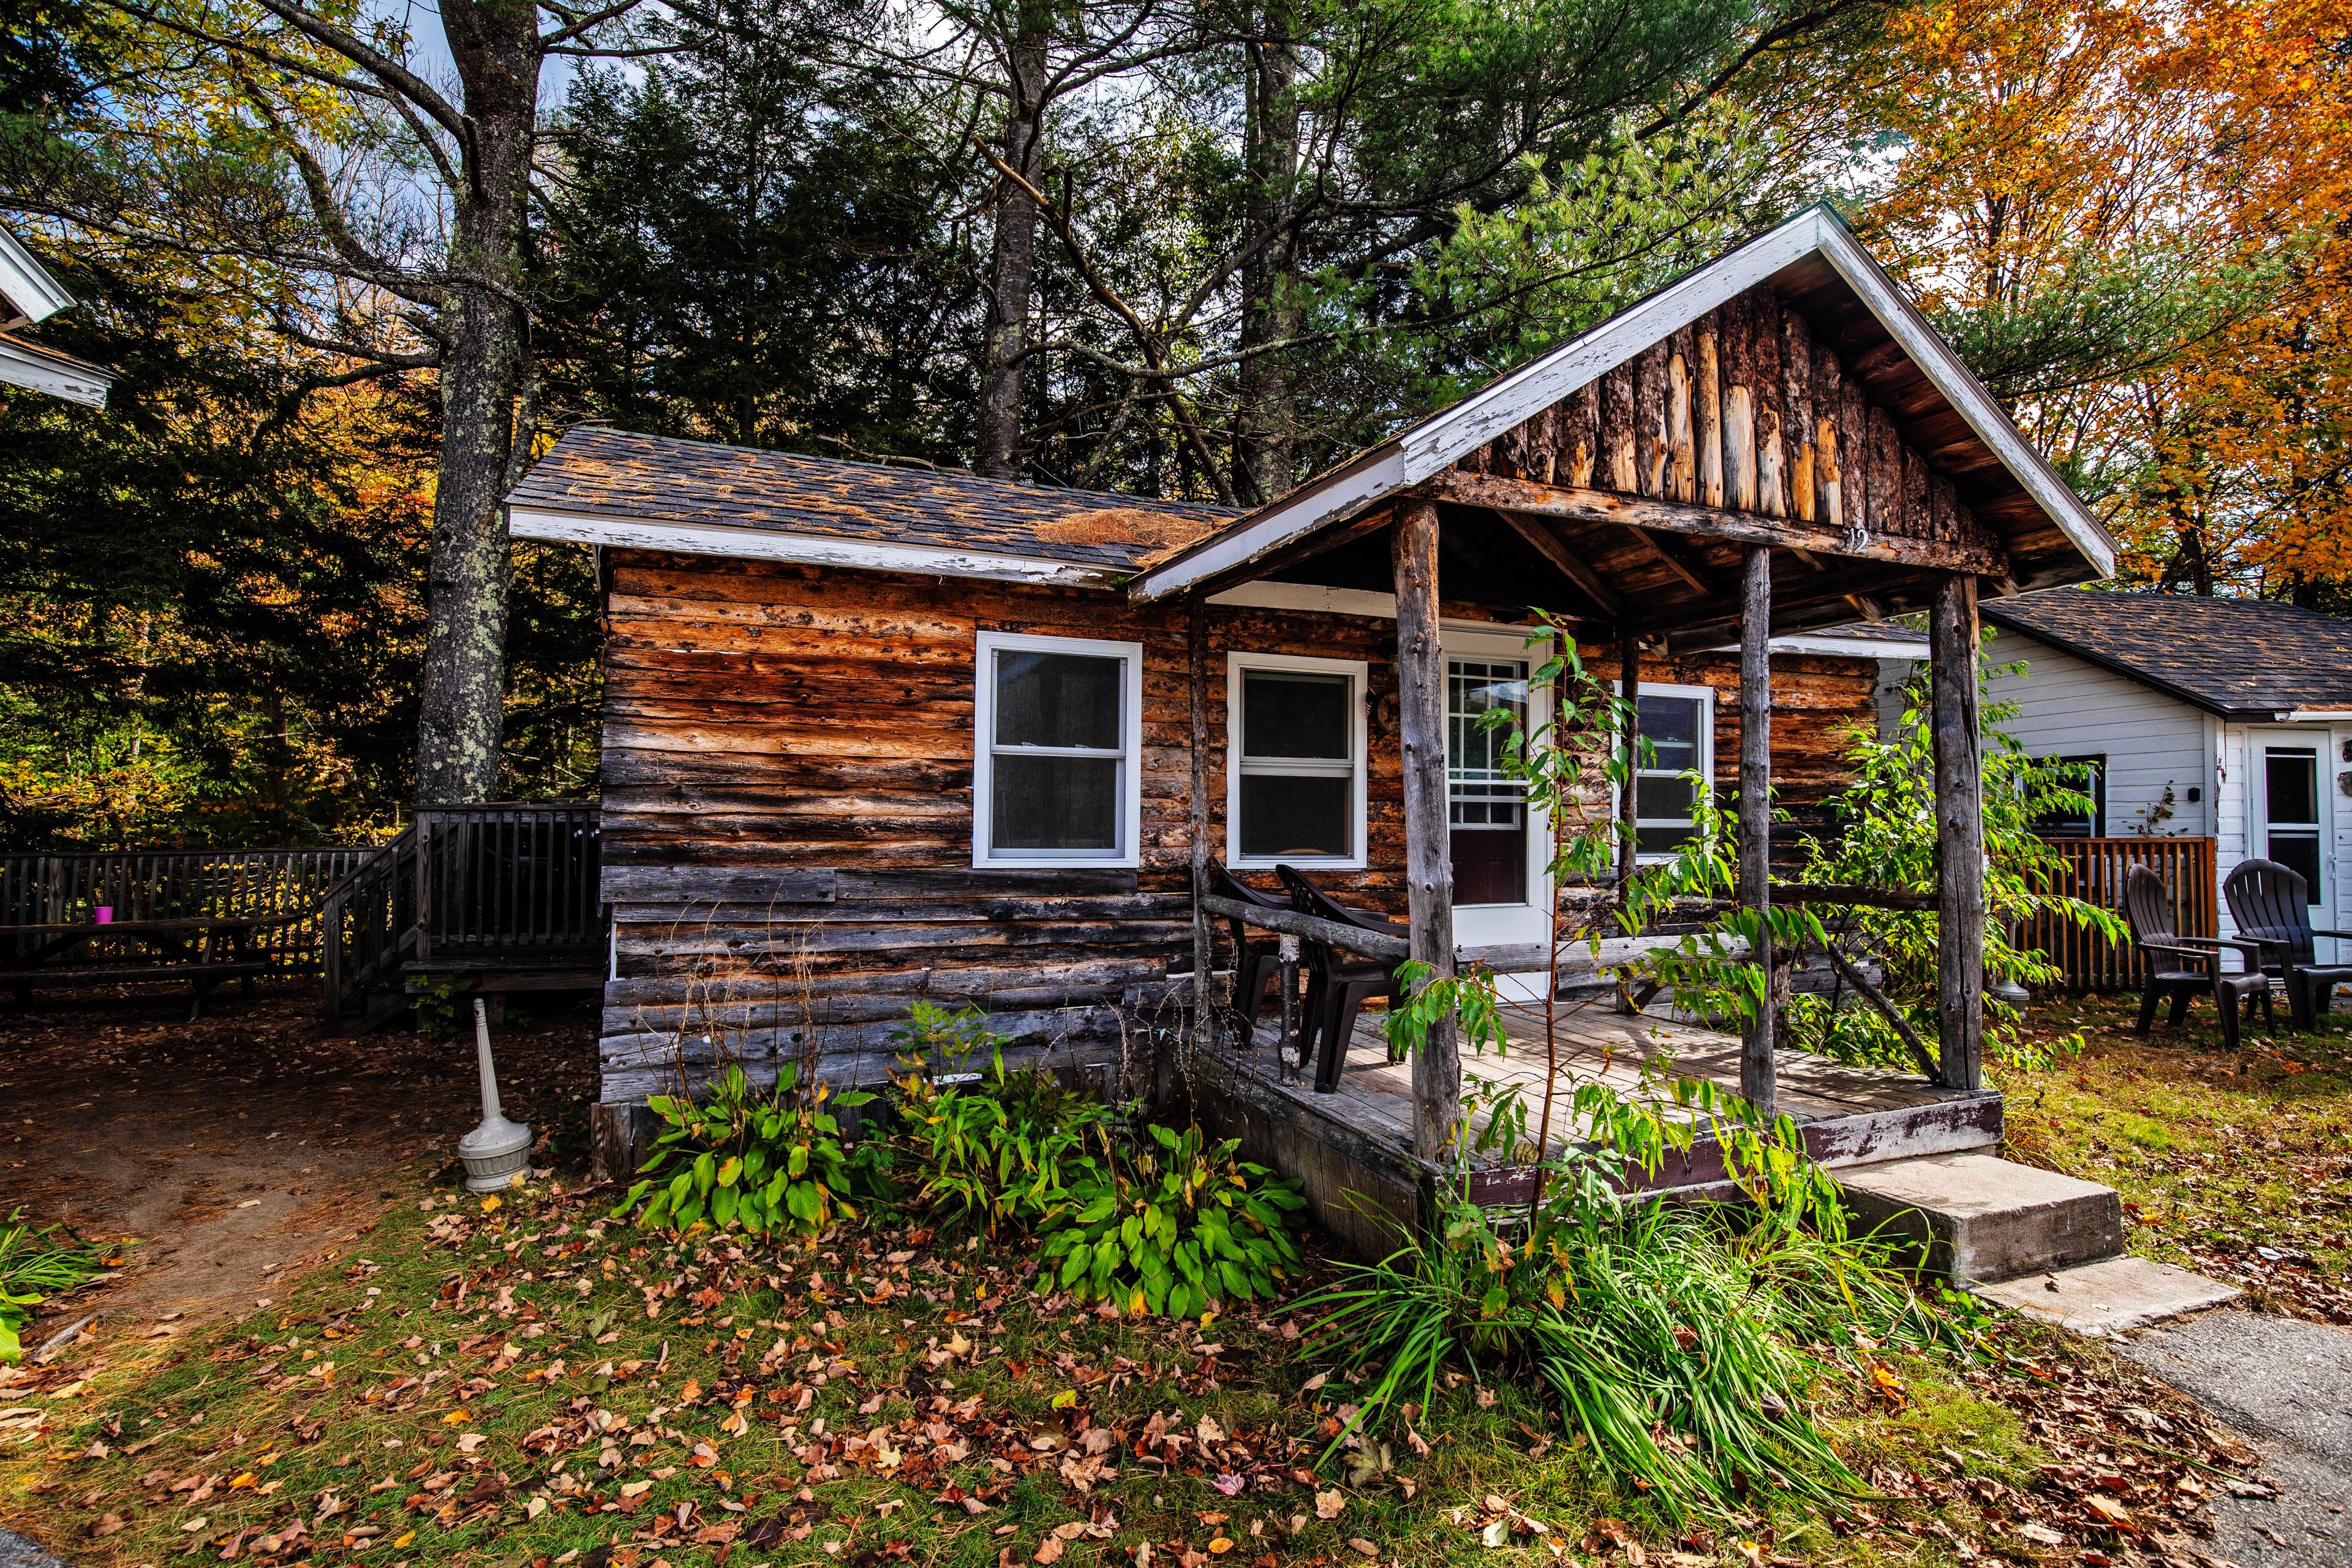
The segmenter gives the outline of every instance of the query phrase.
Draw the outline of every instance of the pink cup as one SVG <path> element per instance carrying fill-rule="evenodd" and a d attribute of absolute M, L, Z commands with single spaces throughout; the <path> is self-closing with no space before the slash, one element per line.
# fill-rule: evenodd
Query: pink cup
<path fill-rule="evenodd" d="M 94 923 L 104 925 L 112 923 L 114 910 L 112 906 L 95 906 L 92 910 Z"/>

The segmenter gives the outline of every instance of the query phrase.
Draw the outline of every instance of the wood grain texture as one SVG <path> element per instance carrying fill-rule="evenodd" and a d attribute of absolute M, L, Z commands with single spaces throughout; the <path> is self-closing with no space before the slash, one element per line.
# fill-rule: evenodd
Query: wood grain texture
<path fill-rule="evenodd" d="M 1771 670 L 1769 652 L 1772 592 L 1770 552 L 1766 546 L 1753 546 L 1744 563 L 1740 668 L 1739 779 L 1738 868 L 1739 902 L 1760 918 L 1750 948 L 1767 975 L 1766 1000 L 1745 1023 L 1740 1073 L 1741 1095 L 1768 1118 L 1777 1112 L 1772 937 L 1762 918 L 1770 909 L 1771 814 Z"/>
<path fill-rule="evenodd" d="M 1697 454 L 1699 504 L 1718 508 L 1727 504 L 1722 450 L 1722 391 L 1719 330 L 1712 315 L 1696 323 L 1695 427 Z"/>
<path fill-rule="evenodd" d="M 1818 519 L 1816 430 L 1813 416 L 1812 382 L 1814 367 L 1810 329 L 1803 316 L 1793 310 L 1780 312 L 1783 418 L 1790 457 L 1787 487 L 1790 515 L 1809 521 Z"/>
<path fill-rule="evenodd" d="M 1794 516 L 1787 489 L 1790 463 L 1786 445 L 1786 396 L 1780 360 L 1783 330 L 1780 305 L 1769 286 L 1759 285 L 1748 293 L 1755 391 L 1758 483 L 1756 510 L 1769 517 Z"/>
<path fill-rule="evenodd" d="M 1397 613 L 1400 750 L 1405 822 L 1406 882 L 1412 955 L 1440 979 L 1454 973 L 1453 902 L 1445 729 L 1447 674 L 1438 610 L 1438 513 L 1433 502 L 1409 500 L 1399 505 L 1392 552 Z M 1454 1141 L 1460 1118 L 1461 1076 L 1454 1025 L 1449 1016 L 1433 1024 L 1413 1060 L 1414 1150 L 1421 1158 L 1435 1163 Z"/>
<path fill-rule="evenodd" d="M 1666 426 L 1668 462 L 1667 497 L 1682 502 L 1696 503 L 1699 498 L 1694 411 L 1695 339 L 1693 331 L 1688 325 L 1677 329 L 1668 340 Z"/>
<path fill-rule="evenodd" d="M 917 999 L 1004 1014 L 1026 1051 L 1060 1059 L 1116 1058 L 1141 1017 L 1173 1024 L 1191 984 L 1191 655 L 1182 605 L 1133 606 L 1120 595 L 616 551 L 605 668 L 603 834 L 618 972 L 605 1008 L 609 1096 L 641 1094 L 681 1061 L 707 1063 L 723 1045 L 761 1073 L 814 1027 L 827 1075 L 878 1080 L 892 1057 L 891 1037 Z M 1144 645 L 1141 866 L 977 871 L 971 865 L 974 635 L 994 627 Z M 1223 853 L 1225 689 L 1220 672 L 1230 650 L 1360 658 L 1368 664 L 1368 871 L 1317 875 L 1344 900 L 1401 915 L 1407 902 L 1394 622 L 1210 605 L 1206 810 L 1212 852 Z M 1874 667 L 1857 660 L 1782 658 L 1776 668 L 1773 769 L 1784 803 L 1811 811 L 1846 781 L 1838 729 L 1868 719 Z M 1718 779 L 1728 786 L 1736 756 L 1737 660 L 1720 653 L 1672 658 L 1643 657 L 1639 678 L 1717 689 Z M 1585 658 L 1613 663 L 1614 644 L 1586 644 Z"/>
<path fill-rule="evenodd" d="M 1972 1090 L 1981 1087 L 1984 896 L 1981 803 L 1982 756 L 1979 687 L 1978 584 L 1972 575 L 1954 574 L 1938 589 L 1930 620 L 1931 686 L 1938 859 L 1939 1062 L 1946 1085 Z"/>

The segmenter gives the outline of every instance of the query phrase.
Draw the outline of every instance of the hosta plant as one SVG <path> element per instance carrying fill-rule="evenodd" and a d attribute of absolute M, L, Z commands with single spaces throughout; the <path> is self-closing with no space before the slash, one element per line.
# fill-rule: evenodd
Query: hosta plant
<path fill-rule="evenodd" d="M 857 1218 L 851 1196 L 865 1182 L 859 1164 L 843 1145 L 839 1122 L 830 1107 L 854 1107 L 875 1098 L 862 1091 L 836 1094 L 822 1081 L 802 1086 L 798 1066 L 784 1064 L 772 1089 L 753 1088 L 739 1066 L 730 1065 L 711 1082 L 706 1098 L 655 1096 L 647 1103 L 667 1126 L 614 1217 L 634 1215 L 640 1226 L 690 1231 L 698 1226 L 814 1237 L 838 1219 Z"/>
<path fill-rule="evenodd" d="M 1111 1303 L 1123 1312 L 1192 1317 L 1205 1313 L 1213 1300 L 1271 1298 L 1300 1258 L 1287 1229 L 1305 1201 L 1265 1167 L 1236 1160 L 1237 1141 L 1210 1142 L 1197 1127 L 1181 1132 L 1153 1124 L 1148 1141 L 1088 1162 L 1068 1183 L 1068 1197 L 1045 1220 L 1039 1287 Z"/>
<path fill-rule="evenodd" d="M 903 1054 L 894 1079 L 906 1175 L 914 1183 L 914 1197 L 943 1228 L 996 1235 L 1028 1231 L 1067 1198 L 1067 1179 L 1088 1157 L 1108 1154 L 1117 1115 L 1109 1106 L 1069 1088 L 1047 1069 L 1006 1068 L 1003 1037 L 992 1035 L 976 1008 L 955 1014 L 919 1002 L 900 1037 Z M 990 1065 L 967 1082 L 945 1082 L 984 1051 Z"/>

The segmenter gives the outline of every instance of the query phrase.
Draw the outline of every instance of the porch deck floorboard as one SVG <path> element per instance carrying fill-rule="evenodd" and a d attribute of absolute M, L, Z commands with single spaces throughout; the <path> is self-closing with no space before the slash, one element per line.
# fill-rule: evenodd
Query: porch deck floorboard
<path fill-rule="evenodd" d="M 1701 1122 L 1703 1113 L 1674 1104 L 1664 1085 L 1674 1078 L 1700 1078 L 1735 1094 L 1739 1085 L 1739 1037 L 1657 1015 L 1624 1016 L 1606 1001 L 1561 1004 L 1557 1016 L 1560 1101 L 1580 1084 L 1598 1081 L 1654 1105 L 1664 1117 Z M 1389 1062 L 1381 1014 L 1367 1011 L 1356 1023 L 1339 1087 L 1329 1095 L 1317 1095 L 1300 1070 L 1285 1067 L 1271 1021 L 1259 1022 L 1252 1048 L 1237 1065 L 1314 1110 L 1376 1138 L 1410 1146 L 1412 1113 L 1411 1062 Z M 1852 1067 L 1815 1054 L 1784 1050 L 1777 1055 L 1780 1107 L 1802 1127 L 1982 1098 L 1948 1090 L 1900 1071 Z M 1502 1016 L 1509 1045 L 1505 1054 L 1464 1052 L 1465 1077 L 1484 1085 L 1479 1098 L 1488 1100 L 1507 1086 L 1518 1086 L 1532 1114 L 1539 1102 L 1545 1072 L 1544 1022 L 1538 1004 L 1505 1005 Z M 1556 1108 L 1555 1123 L 1567 1120 Z"/>

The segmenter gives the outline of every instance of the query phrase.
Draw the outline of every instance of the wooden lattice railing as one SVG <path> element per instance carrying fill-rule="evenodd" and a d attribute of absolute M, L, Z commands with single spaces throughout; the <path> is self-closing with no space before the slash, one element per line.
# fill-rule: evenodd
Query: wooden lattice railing
<path fill-rule="evenodd" d="M 2125 881 L 2132 867 L 2147 866 L 2162 879 L 2171 899 L 2177 935 L 2210 937 L 2219 935 L 2215 847 L 2212 837 L 2137 837 L 2055 838 L 2049 845 L 2066 863 L 2053 889 L 2121 913 Z M 2147 963 L 2126 939 L 2114 942 L 2063 919 L 2043 915 L 2027 923 L 2019 935 L 2020 945 L 2043 951 L 2062 971 L 2068 989 L 2099 991 L 2137 988 L 2146 981 Z"/>

